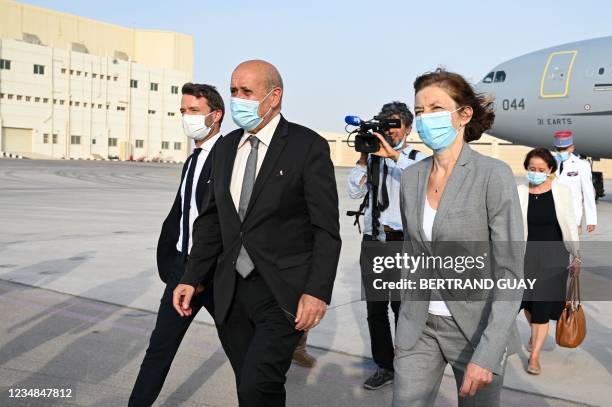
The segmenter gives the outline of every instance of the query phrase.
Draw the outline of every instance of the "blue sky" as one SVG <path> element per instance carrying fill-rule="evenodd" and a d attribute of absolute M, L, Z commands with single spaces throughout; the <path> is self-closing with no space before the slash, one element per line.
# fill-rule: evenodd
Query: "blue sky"
<path fill-rule="evenodd" d="M 288 119 L 318 130 L 343 131 L 345 114 L 356 114 L 368 119 L 377 113 L 383 103 L 393 100 L 401 100 L 413 106 L 412 83 L 417 75 L 441 65 L 476 82 L 498 63 L 537 49 L 583 39 L 612 35 L 609 18 L 612 13 L 611 1 L 524 0 L 488 1 L 346 1 L 320 0 L 296 2 L 275 0 L 176 1 L 112 0 L 95 1 L 69 0 L 28 0 L 27 3 L 130 27 L 179 31 L 193 36 L 195 41 L 194 80 L 216 85 L 227 102 L 232 69 L 242 60 L 257 58 L 266 59 L 277 66 L 285 81 L 284 114 Z M 224 123 L 225 133 L 235 127 L 229 118 Z"/>

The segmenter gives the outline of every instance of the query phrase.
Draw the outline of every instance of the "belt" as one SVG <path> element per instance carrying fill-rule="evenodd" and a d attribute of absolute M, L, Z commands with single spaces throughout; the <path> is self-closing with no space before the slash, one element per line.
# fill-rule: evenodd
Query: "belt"
<path fill-rule="evenodd" d="M 402 230 L 396 230 L 386 225 L 383 226 L 386 237 L 386 241 L 403 241 L 404 239 L 404 235 Z"/>
<path fill-rule="evenodd" d="M 385 232 L 385 240 L 388 241 L 403 241 L 404 239 L 404 235 L 402 231 L 392 231 L 388 232 Z M 364 234 L 363 236 L 363 240 L 366 241 L 377 241 L 378 239 L 369 234 Z"/>

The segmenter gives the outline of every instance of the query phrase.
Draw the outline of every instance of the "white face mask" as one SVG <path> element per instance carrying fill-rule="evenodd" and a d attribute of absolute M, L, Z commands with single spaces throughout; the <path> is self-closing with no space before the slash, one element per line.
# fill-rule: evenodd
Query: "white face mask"
<path fill-rule="evenodd" d="M 191 115 L 183 114 L 182 119 L 183 131 L 187 137 L 196 140 L 200 140 L 205 139 L 209 135 L 212 130 L 213 122 L 210 127 L 206 126 L 205 121 L 206 117 L 207 117 L 215 112 L 212 112 L 206 115 Z"/>

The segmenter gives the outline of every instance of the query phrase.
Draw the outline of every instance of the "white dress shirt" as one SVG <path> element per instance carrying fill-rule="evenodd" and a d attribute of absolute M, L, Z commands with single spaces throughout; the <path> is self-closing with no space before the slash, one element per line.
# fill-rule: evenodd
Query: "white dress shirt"
<path fill-rule="evenodd" d="M 423 216 L 423 230 L 425 234 L 426 241 L 431 241 L 432 237 L 432 233 L 433 225 L 437 211 L 432 208 L 429 203 L 426 196 L 425 201 Z M 431 314 L 441 316 L 452 316 L 444 300 L 433 300 L 429 302 L 428 312 Z"/>
<path fill-rule="evenodd" d="M 249 133 L 245 131 L 239 143 L 234 163 L 230 185 L 230 189 L 231 195 L 237 210 L 238 210 L 244 175 L 246 168 L 247 160 L 251 150 L 251 145 L 248 139 L 254 133 Z M 259 139 L 257 160 L 256 175 L 258 174 L 275 131 L 280 121 L 281 115 L 279 113 L 255 135 Z"/>
<path fill-rule="evenodd" d="M 219 132 L 201 145 L 202 150 L 198 156 L 195 165 L 196 165 L 194 175 L 191 197 L 189 219 L 190 230 L 189 231 L 189 253 L 192 246 L 192 241 L 193 223 L 199 214 L 196 199 L 196 191 L 199 179 L 205 162 L 210 152 L 214 145 L 221 136 Z M 194 163 L 190 160 L 183 179 L 181 185 L 181 205 L 180 232 L 178 240 L 176 245 L 177 251 L 182 252 L 183 227 L 183 218 L 182 209 L 184 205 L 185 186 L 187 175 L 192 164 Z"/>

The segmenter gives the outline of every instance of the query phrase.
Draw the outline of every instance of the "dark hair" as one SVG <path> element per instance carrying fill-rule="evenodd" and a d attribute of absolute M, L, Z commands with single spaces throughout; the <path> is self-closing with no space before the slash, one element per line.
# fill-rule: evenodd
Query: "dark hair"
<path fill-rule="evenodd" d="M 461 75 L 447 71 L 442 68 L 438 68 L 433 72 L 429 72 L 417 77 L 414 83 L 415 94 L 424 88 L 431 86 L 437 86 L 445 90 L 456 103 L 460 107 L 470 106 L 473 111 L 473 115 L 470 121 L 465 127 L 464 138 L 466 142 L 477 140 L 481 137 L 482 133 L 492 127 L 494 121 L 495 115 L 493 108 L 493 98 L 488 95 L 477 93 L 474 89 Z"/>
<path fill-rule="evenodd" d="M 413 115 L 410 111 L 408 107 L 405 103 L 397 101 L 393 101 L 384 105 L 378 115 L 379 116 L 385 119 L 395 115 L 399 116 L 404 125 L 408 127 L 412 125 L 413 119 Z"/>
<path fill-rule="evenodd" d="M 206 98 L 208 106 L 212 110 L 219 110 L 223 113 L 219 122 L 220 124 L 223 119 L 225 113 L 225 109 L 223 100 L 219 93 L 214 86 L 205 84 L 200 84 L 188 82 L 183 85 L 182 90 L 182 95 L 189 95 L 194 96 L 199 99 L 203 97 Z"/>
<path fill-rule="evenodd" d="M 545 161 L 549 168 L 551 168 L 551 173 L 556 172 L 557 168 L 557 161 L 550 151 L 546 148 L 542 147 L 538 147 L 531 150 L 526 156 L 524 163 L 524 167 L 527 171 L 529 164 L 530 160 L 535 157 L 540 158 Z"/>

